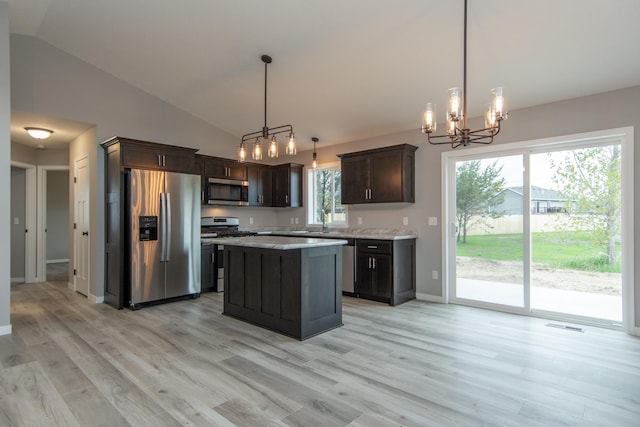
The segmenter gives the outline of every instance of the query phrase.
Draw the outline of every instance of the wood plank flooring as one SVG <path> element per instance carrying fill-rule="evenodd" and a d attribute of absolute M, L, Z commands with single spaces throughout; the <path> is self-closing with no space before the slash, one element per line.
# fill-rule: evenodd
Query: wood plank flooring
<path fill-rule="evenodd" d="M 12 335 L 0 337 L 0 426 L 490 426 L 640 426 L 640 339 L 616 331 L 587 327 L 583 333 L 549 327 L 545 320 L 452 305 L 443 305 L 414 301 L 396 307 L 344 297 L 344 326 L 302 342 L 221 315 L 222 294 L 208 293 L 197 299 L 144 308 L 136 312 L 91 304 L 85 298 L 69 290 L 64 282 L 12 285 Z"/>

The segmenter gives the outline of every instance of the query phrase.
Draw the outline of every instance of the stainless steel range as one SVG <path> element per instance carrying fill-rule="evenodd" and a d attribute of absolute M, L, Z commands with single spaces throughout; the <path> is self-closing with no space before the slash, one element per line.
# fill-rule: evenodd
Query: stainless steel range
<path fill-rule="evenodd" d="M 220 244 L 203 246 L 203 248 L 201 292 L 222 292 L 224 288 L 224 265 L 223 261 L 224 245 Z M 236 217 L 201 217 L 201 239 L 248 236 L 257 234 L 256 232 L 243 230 L 239 230 L 239 219 Z"/>

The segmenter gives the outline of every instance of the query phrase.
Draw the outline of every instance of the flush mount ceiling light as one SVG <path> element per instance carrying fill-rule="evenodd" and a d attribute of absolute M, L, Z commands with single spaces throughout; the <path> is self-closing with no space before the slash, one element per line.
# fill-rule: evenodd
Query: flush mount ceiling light
<path fill-rule="evenodd" d="M 285 150 L 287 155 L 296 155 L 296 143 L 292 125 L 286 125 L 269 128 L 267 125 L 267 66 L 272 62 L 272 58 L 267 55 L 262 55 L 261 59 L 264 64 L 265 70 L 264 101 L 264 125 L 261 131 L 252 132 L 242 136 L 241 143 L 238 148 L 238 161 L 242 162 L 246 161 L 247 153 L 247 144 L 251 143 L 253 146 L 251 156 L 253 160 L 261 160 L 263 155 L 262 143 L 268 144 L 267 155 L 271 158 L 278 158 L 278 143 L 275 135 L 283 133 L 288 133 L 288 138 Z"/>
<path fill-rule="evenodd" d="M 319 140 L 317 137 L 313 137 L 311 138 L 314 145 L 312 157 L 312 168 L 315 169 L 317 168 L 317 160 L 316 145 Z"/>
<path fill-rule="evenodd" d="M 464 34 L 463 57 L 463 90 L 456 88 L 449 89 L 449 100 L 448 109 L 446 113 L 447 133 L 440 135 L 431 135 L 436 129 L 436 105 L 428 102 L 422 117 L 422 132 L 427 134 L 428 142 L 433 145 L 450 144 L 454 149 L 460 146 L 467 146 L 472 143 L 483 144 L 489 144 L 493 142 L 493 138 L 499 133 L 501 121 L 508 119 L 508 114 L 502 87 L 497 87 L 491 90 L 492 98 L 485 115 L 485 128 L 477 130 L 469 130 L 467 124 L 467 0 L 464 0 Z"/>
<path fill-rule="evenodd" d="M 30 127 L 26 127 L 24 128 L 30 136 L 36 139 L 45 139 L 49 137 L 50 137 L 53 132 L 52 130 L 42 128 Z"/>

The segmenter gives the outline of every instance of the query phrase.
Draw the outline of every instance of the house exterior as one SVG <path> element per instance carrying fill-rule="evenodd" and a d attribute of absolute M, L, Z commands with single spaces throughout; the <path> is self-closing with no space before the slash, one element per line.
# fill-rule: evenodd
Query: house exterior
<path fill-rule="evenodd" d="M 536 186 L 530 186 L 531 208 L 531 214 L 542 214 L 564 212 L 566 205 L 566 197 L 556 190 L 548 189 Z M 508 215 L 522 215 L 524 208 L 524 186 L 515 186 L 506 188 L 497 195 L 496 198 L 502 197 L 502 203 L 490 207 L 491 211 L 496 213 Z"/>

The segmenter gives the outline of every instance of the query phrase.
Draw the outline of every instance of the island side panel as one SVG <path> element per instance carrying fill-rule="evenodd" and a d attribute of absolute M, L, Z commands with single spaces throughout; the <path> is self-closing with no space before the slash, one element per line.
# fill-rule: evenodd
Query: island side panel
<path fill-rule="evenodd" d="M 305 339 L 325 331 L 342 325 L 342 265 L 341 246 L 337 245 L 287 250 L 225 245 L 225 273 L 224 314 L 301 339 Z"/>
<path fill-rule="evenodd" d="M 300 250 L 289 250 L 285 251 L 225 245 L 225 287 L 224 314 L 295 337 L 300 339 Z"/>
<path fill-rule="evenodd" d="M 302 283 L 306 285 L 302 286 L 301 333 L 303 339 L 342 325 L 342 246 L 337 246 L 322 247 L 303 249 L 301 259 Z"/>

